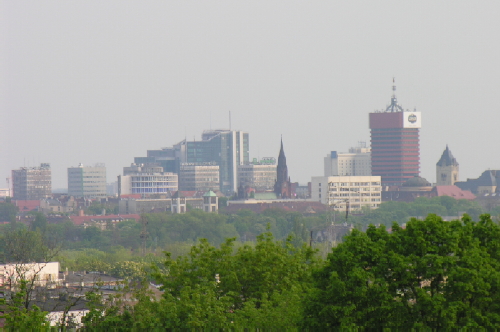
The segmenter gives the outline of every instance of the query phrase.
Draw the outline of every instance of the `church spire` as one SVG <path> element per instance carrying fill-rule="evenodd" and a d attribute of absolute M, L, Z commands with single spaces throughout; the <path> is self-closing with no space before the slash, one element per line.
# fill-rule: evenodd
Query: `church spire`
<path fill-rule="evenodd" d="M 283 141 L 281 137 L 280 151 L 278 159 L 277 168 L 277 176 L 274 188 L 277 197 L 282 198 L 291 198 L 291 185 L 290 180 L 288 176 L 288 170 L 286 162 L 286 159 L 283 146 Z"/>

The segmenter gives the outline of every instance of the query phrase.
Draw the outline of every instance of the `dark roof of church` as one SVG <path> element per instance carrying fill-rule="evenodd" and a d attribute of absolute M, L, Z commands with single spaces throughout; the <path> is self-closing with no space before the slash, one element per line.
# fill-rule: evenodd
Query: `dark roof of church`
<path fill-rule="evenodd" d="M 458 162 L 456 160 L 453 156 L 447 145 L 439 161 L 438 161 L 436 165 L 439 166 L 458 166 Z"/>
<path fill-rule="evenodd" d="M 500 170 L 486 170 L 476 179 L 467 179 L 467 181 L 457 182 L 456 181 L 455 185 L 463 190 L 469 190 L 476 194 L 479 186 L 497 186 L 498 183 L 500 183 Z"/>

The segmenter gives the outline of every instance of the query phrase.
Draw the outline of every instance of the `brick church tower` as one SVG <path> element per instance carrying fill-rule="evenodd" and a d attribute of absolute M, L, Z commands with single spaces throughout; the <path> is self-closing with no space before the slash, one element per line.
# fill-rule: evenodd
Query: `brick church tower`
<path fill-rule="evenodd" d="M 288 169 L 286 163 L 286 158 L 284 152 L 282 138 L 281 141 L 281 146 L 278 159 L 277 170 L 277 178 L 274 187 L 274 191 L 278 199 L 279 198 L 292 198 L 291 188 L 291 184 L 290 179 L 288 175 Z"/>

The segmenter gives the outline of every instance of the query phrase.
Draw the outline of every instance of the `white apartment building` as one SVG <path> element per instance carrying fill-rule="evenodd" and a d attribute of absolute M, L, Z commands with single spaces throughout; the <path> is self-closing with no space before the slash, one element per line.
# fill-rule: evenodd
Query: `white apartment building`
<path fill-rule="evenodd" d="M 312 177 L 311 186 L 311 197 L 313 201 L 318 201 L 331 207 L 337 211 L 345 211 L 348 205 L 349 211 L 358 211 L 365 207 L 376 209 L 381 203 L 381 176 L 331 176 L 329 177 Z"/>
<path fill-rule="evenodd" d="M 104 164 L 97 164 L 94 166 L 85 166 L 81 164 L 77 167 L 72 167 L 68 168 L 68 196 L 91 198 L 98 198 L 107 197 L 106 169 Z"/>
<path fill-rule="evenodd" d="M 273 190 L 275 182 L 277 178 L 277 165 L 273 164 L 250 164 L 246 165 L 238 165 L 238 185 L 249 186 L 259 191 L 266 191 Z"/>
<path fill-rule="evenodd" d="M 371 176 L 371 155 L 370 148 L 362 147 L 358 147 L 354 148 L 350 148 L 348 153 L 340 153 L 336 151 L 333 151 L 324 158 L 324 176 Z"/>

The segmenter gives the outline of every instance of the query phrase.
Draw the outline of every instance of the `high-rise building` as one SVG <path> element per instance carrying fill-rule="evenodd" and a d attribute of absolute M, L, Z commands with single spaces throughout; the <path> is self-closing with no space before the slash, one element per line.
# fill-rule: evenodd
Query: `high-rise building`
<path fill-rule="evenodd" d="M 195 140 L 191 141 L 184 140 L 171 147 L 158 150 L 147 150 L 147 157 L 137 157 L 133 159 L 136 164 L 155 164 L 163 167 L 164 172 L 171 172 L 180 174 L 181 169 L 181 165 L 187 163 L 197 165 L 205 163 L 215 163 L 219 168 L 219 174 L 220 190 L 225 194 L 233 195 L 237 190 L 238 186 L 237 175 L 237 166 L 249 163 L 249 134 L 245 132 L 232 130 L 207 130 L 202 133 L 202 138 L 199 142 Z"/>
<path fill-rule="evenodd" d="M 382 186 L 401 186 L 406 180 L 415 176 L 419 176 L 419 130 L 421 127 L 421 112 L 404 110 L 398 103 L 395 93 L 396 88 L 393 84 L 393 94 L 391 100 L 391 104 L 383 111 L 378 111 L 369 114 L 369 125 L 371 132 L 371 161 L 372 175 L 382 177 Z"/>
<path fill-rule="evenodd" d="M 219 178 L 221 190 L 224 194 L 231 194 L 236 193 L 238 188 L 237 173 L 238 166 L 249 162 L 249 134 L 241 131 L 227 130 L 210 130 L 202 132 L 202 141 L 186 141 L 186 162 L 191 163 L 215 162 L 219 167 Z"/>
<path fill-rule="evenodd" d="M 348 153 L 340 153 L 336 151 L 333 151 L 324 158 L 324 176 L 371 176 L 371 156 L 370 149 L 363 145 L 355 148 L 350 148 Z"/>
<path fill-rule="evenodd" d="M 436 185 L 439 186 L 450 185 L 454 185 L 459 179 L 459 164 L 453 156 L 447 145 L 445 150 L 444 150 L 442 155 L 440 159 L 436 165 Z"/>
<path fill-rule="evenodd" d="M 50 164 L 46 163 L 42 163 L 39 167 L 23 167 L 17 170 L 12 170 L 13 200 L 38 200 L 52 196 L 51 175 L 51 171 Z"/>
<path fill-rule="evenodd" d="M 104 164 L 97 164 L 94 166 L 85 166 L 81 164 L 77 167 L 68 167 L 68 196 L 91 198 L 102 198 L 107 196 L 106 168 L 105 168 Z"/>
<path fill-rule="evenodd" d="M 292 191 L 290 178 L 288 175 L 288 170 L 286 162 L 286 158 L 284 152 L 283 143 L 281 139 L 281 145 L 278 160 L 276 175 L 276 181 L 274 187 L 274 192 L 278 198 L 292 198 Z"/>

